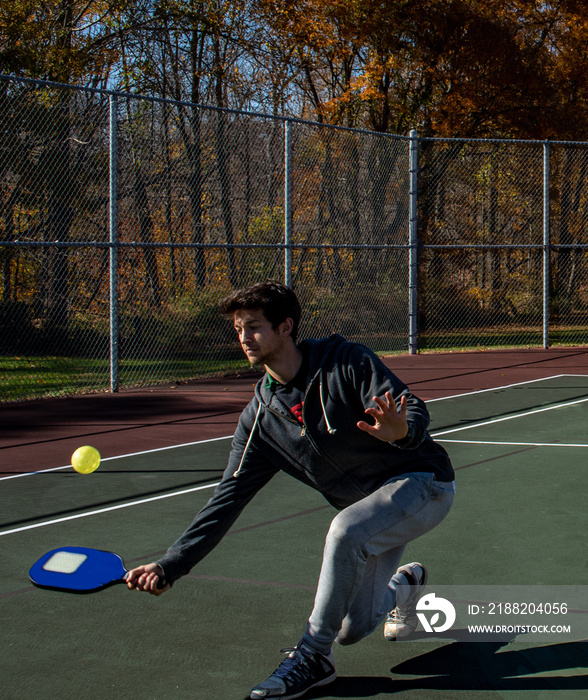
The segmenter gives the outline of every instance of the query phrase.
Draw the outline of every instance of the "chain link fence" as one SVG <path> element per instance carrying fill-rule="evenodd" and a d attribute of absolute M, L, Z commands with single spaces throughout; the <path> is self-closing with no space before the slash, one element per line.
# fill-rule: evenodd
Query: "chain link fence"
<path fill-rule="evenodd" d="M 0 385 L 2 401 L 177 381 L 246 368 L 231 327 L 215 311 L 218 300 L 233 289 L 266 278 L 280 278 L 297 290 L 304 308 L 301 338 L 339 332 L 382 353 L 443 349 L 586 344 L 588 327 L 587 210 L 588 144 L 423 139 L 336 128 L 295 120 L 4 77 L 0 79 L 0 270 Z"/>

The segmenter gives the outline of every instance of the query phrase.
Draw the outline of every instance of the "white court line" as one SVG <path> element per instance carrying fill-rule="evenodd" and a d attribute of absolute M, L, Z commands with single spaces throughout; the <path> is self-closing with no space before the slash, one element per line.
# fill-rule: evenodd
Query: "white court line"
<path fill-rule="evenodd" d="M 493 391 L 502 390 L 518 386 L 565 377 L 584 377 L 588 375 L 570 374 L 560 374 L 547 377 L 519 382 L 506 385 L 479 390 L 439 398 L 427 399 L 427 404 L 437 401 L 441 401 Z M 206 443 L 220 440 L 231 439 L 233 435 L 216 438 L 174 445 L 138 452 L 121 455 L 113 457 L 103 458 L 101 462 L 146 454 Z M 70 464 L 64 466 L 0 477 L 0 481 L 33 476 L 44 473 L 72 468 Z M 436 433 L 433 437 L 444 434 L 445 433 Z"/>
<path fill-rule="evenodd" d="M 467 392 L 461 394 L 457 394 L 449 396 L 429 399 L 425 402 L 428 404 L 433 402 L 440 401 L 483 393 L 502 390 L 519 386 L 566 377 L 587 377 L 588 375 L 578 374 L 558 374 L 536 379 L 517 382 L 505 385 Z"/>
<path fill-rule="evenodd" d="M 163 451 L 184 447 L 192 446 L 221 440 L 232 439 L 233 436 L 227 436 L 174 445 L 137 452 L 110 457 L 102 458 L 100 463 L 112 460 L 143 455 Z M 0 477 L 0 481 L 32 476 L 55 471 L 67 469 L 72 469 L 71 465 L 56 467 L 30 472 L 21 473 L 4 477 Z"/>
<path fill-rule="evenodd" d="M 219 482 L 209 484 L 171 493 L 130 502 L 124 504 L 78 514 L 61 518 L 3 531 L 0 531 L 0 536 L 12 534 L 82 518 L 147 503 L 216 487 Z M 102 461 L 142 455 L 176 448 L 197 445 L 222 440 L 231 439 L 232 435 L 223 437 L 204 440 L 159 448 L 106 458 Z M 71 468 L 71 464 L 66 466 L 54 468 L 7 477 L 3 477 L 2 480 L 26 476 L 30 476 L 63 469 Z"/>
<path fill-rule="evenodd" d="M 554 410 L 587 402 L 588 398 L 584 398 L 575 401 L 554 405 L 516 414 L 510 416 L 502 417 L 447 430 L 430 434 L 435 438 L 445 435 L 484 426 L 515 419 L 543 412 Z"/>
<path fill-rule="evenodd" d="M 220 482 L 201 486 L 180 491 L 122 504 L 88 512 L 65 517 L 9 530 L 0 531 L 0 536 L 17 533 L 33 529 L 77 519 L 126 508 L 168 498 L 216 487 Z"/>
<path fill-rule="evenodd" d="M 441 439 L 437 442 L 447 443 L 468 444 L 484 445 L 515 446 L 551 447 L 579 447 L 584 448 L 588 447 L 588 444 L 570 443 L 549 443 L 527 442 L 495 441 L 473 440 L 447 439 Z"/>
<path fill-rule="evenodd" d="M 118 505 L 103 509 L 88 512 L 10 530 L 0 531 L 0 536 L 11 534 L 59 523 L 142 504 L 210 488 L 216 487 L 219 483 L 215 483 L 189 489 Z M 471 428 L 520 417 L 538 412 L 550 410 L 588 401 L 588 399 L 581 400 L 540 409 L 517 415 L 497 419 L 434 434 L 431 436 L 435 437 Z M 195 445 L 220 440 L 231 439 L 232 435 L 224 437 L 175 445 L 123 455 L 116 457 L 105 458 L 103 461 L 152 453 L 160 451 Z M 555 378 L 570 376 L 587 376 L 562 374 L 536 380 L 532 380 L 452 396 L 429 400 L 428 402 L 442 400 L 503 389 Z M 66 466 L 0 478 L 0 481 L 64 469 L 72 468 L 68 465 Z"/>

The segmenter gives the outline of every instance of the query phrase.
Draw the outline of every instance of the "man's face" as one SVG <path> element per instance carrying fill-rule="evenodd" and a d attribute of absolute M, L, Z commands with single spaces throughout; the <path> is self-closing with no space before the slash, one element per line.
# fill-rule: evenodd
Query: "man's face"
<path fill-rule="evenodd" d="M 238 335 L 241 346 L 251 364 L 270 366 L 279 358 L 283 351 L 290 334 L 284 332 L 284 324 L 280 324 L 277 329 L 273 329 L 271 324 L 267 319 L 261 309 L 241 310 L 234 313 L 234 327 Z"/>

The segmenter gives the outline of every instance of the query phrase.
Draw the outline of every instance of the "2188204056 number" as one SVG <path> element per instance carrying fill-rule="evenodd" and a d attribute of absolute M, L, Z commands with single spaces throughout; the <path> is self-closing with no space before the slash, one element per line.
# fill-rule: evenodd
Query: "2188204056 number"
<path fill-rule="evenodd" d="M 528 602 L 514 602 L 510 603 L 498 602 L 495 602 L 486 604 L 487 614 L 510 615 L 565 615 L 568 611 L 568 607 L 567 603 L 551 602 L 540 603 Z"/>

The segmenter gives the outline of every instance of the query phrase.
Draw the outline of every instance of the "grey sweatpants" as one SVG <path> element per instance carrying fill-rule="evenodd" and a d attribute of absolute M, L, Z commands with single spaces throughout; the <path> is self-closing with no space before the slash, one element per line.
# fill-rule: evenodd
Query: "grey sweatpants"
<path fill-rule="evenodd" d="M 332 521 L 326 540 L 314 607 L 301 641 L 327 654 L 335 640 L 342 645 L 355 643 L 373 631 L 391 609 L 396 608 L 396 585 L 391 579 L 399 566 L 406 544 L 430 530 L 442 521 L 449 511 L 453 502 L 454 488 L 452 483 L 435 481 L 432 473 L 418 472 L 399 476 L 386 483 L 375 492 L 342 510 Z"/>

